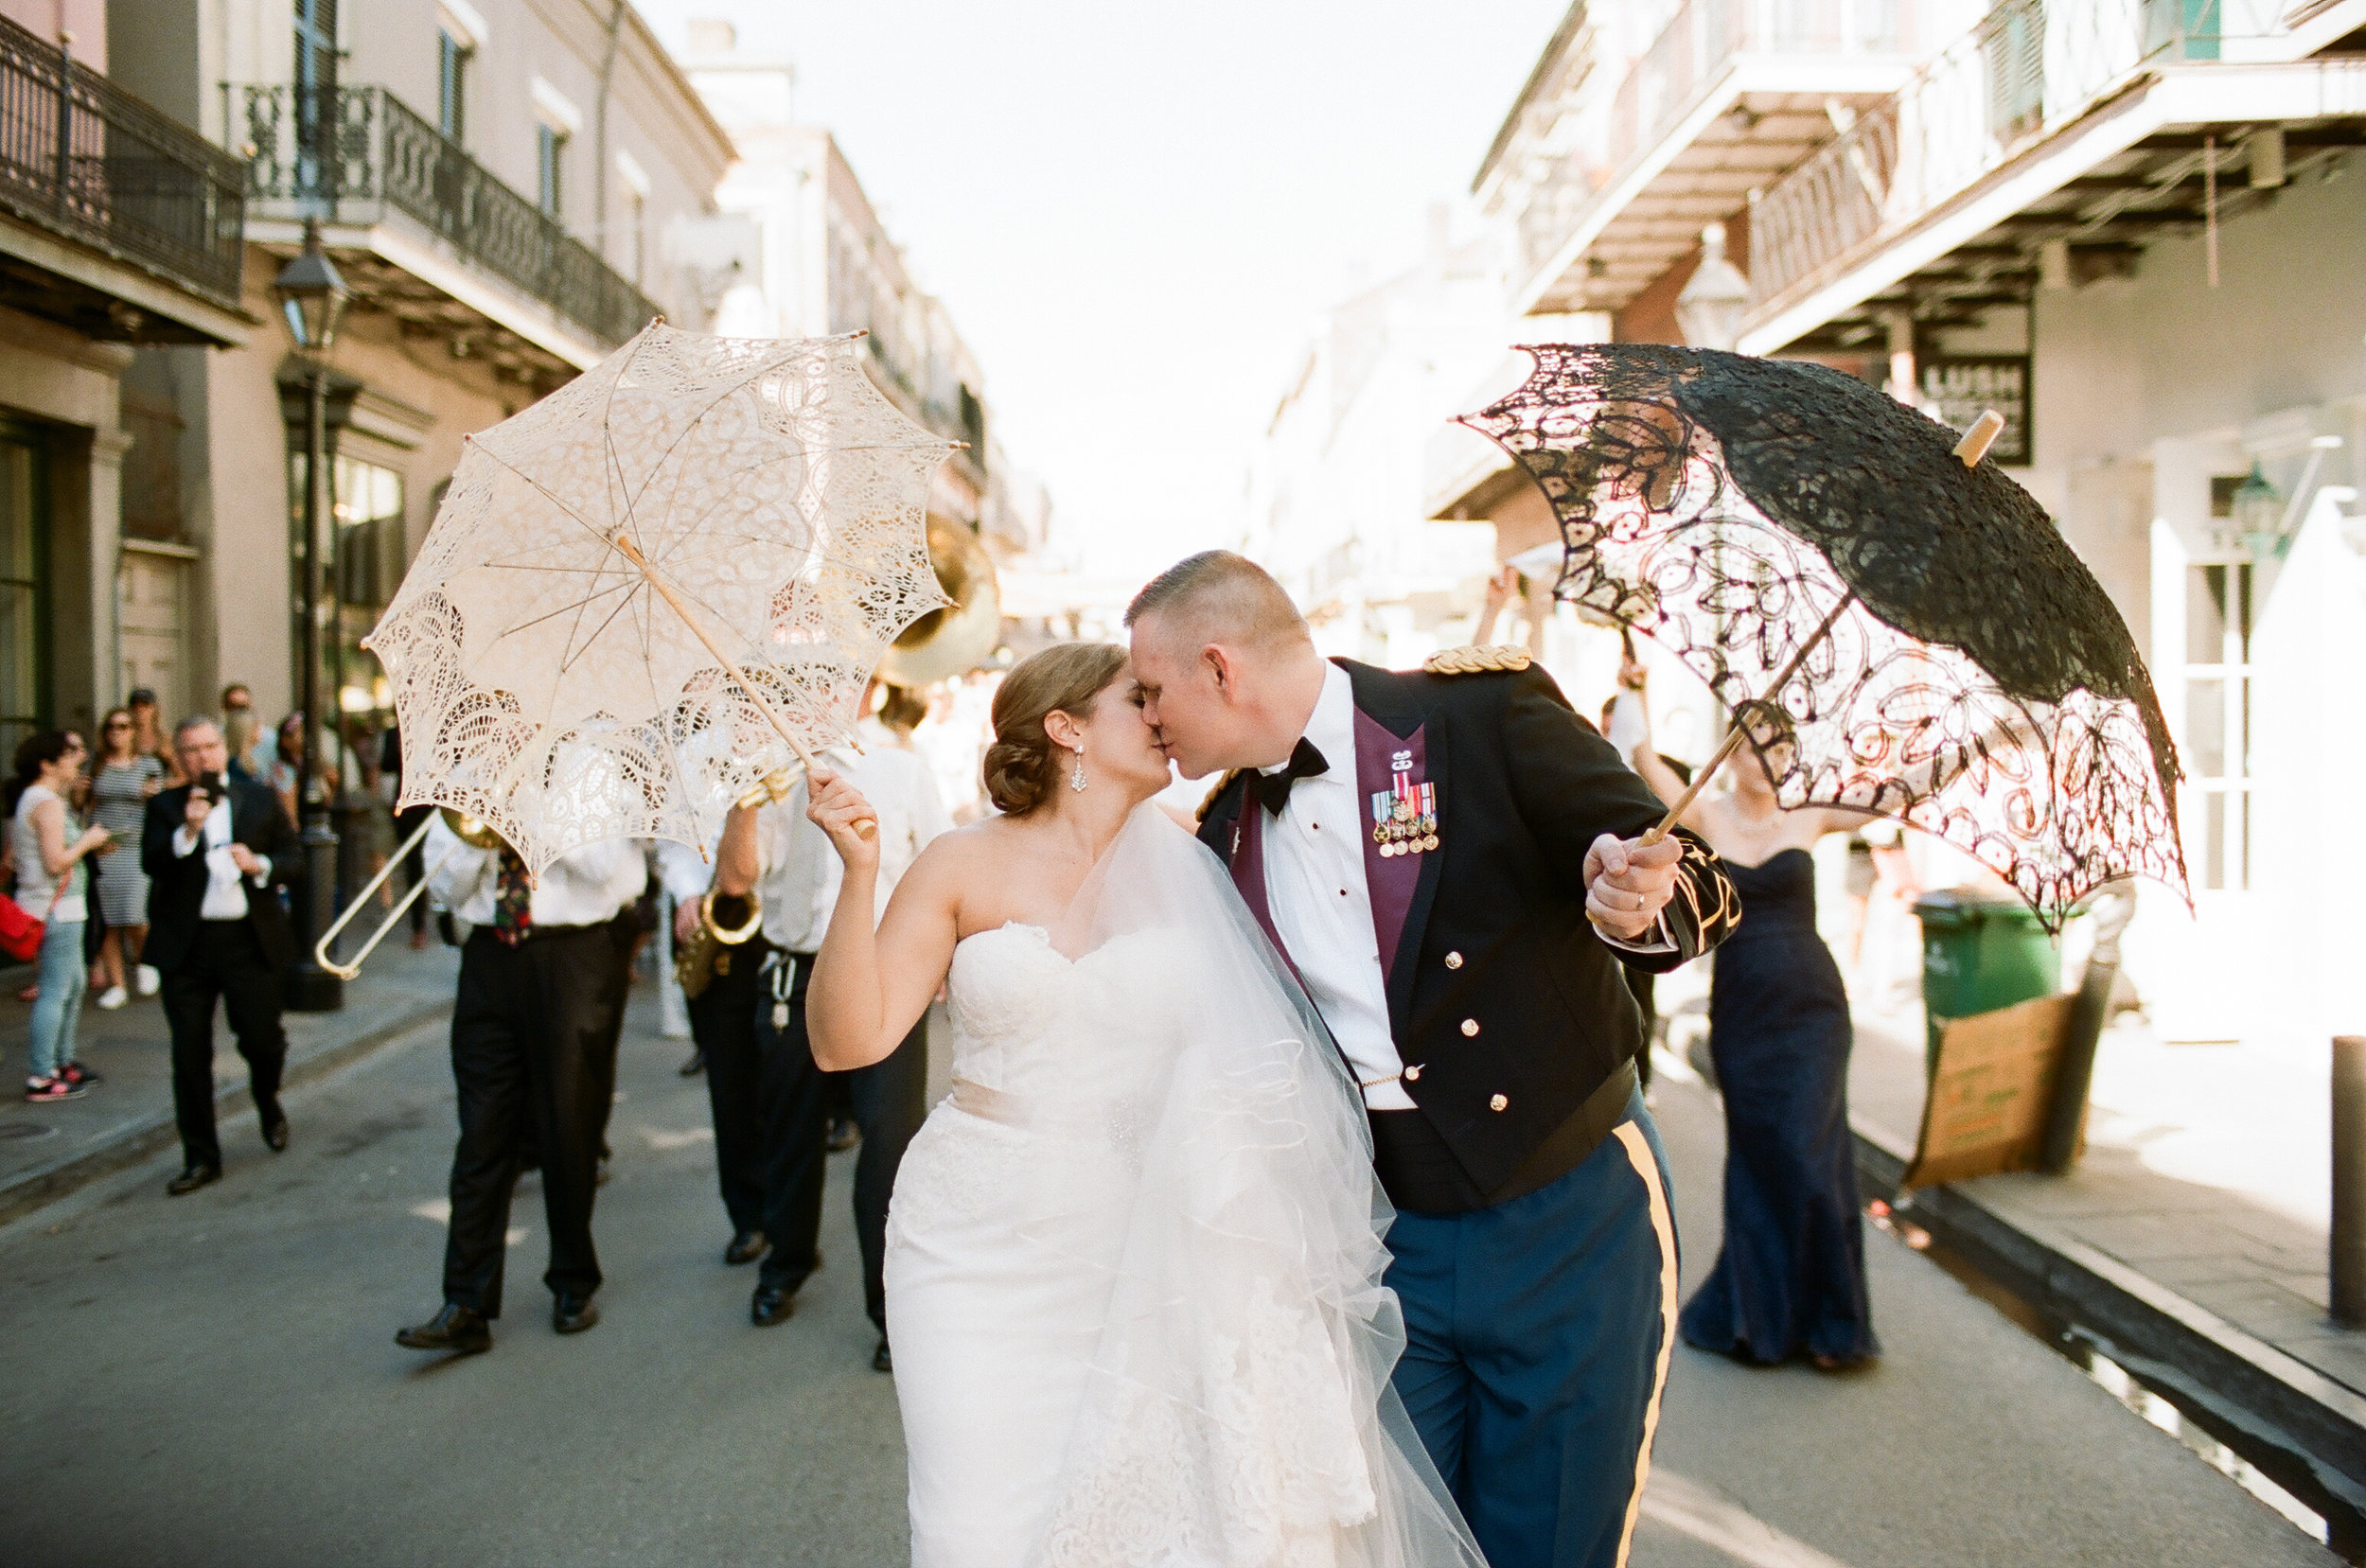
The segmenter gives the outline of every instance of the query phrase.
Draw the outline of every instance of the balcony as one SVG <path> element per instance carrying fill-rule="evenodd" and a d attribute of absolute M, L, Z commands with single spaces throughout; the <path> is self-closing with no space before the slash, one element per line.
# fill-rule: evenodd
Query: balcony
<path fill-rule="evenodd" d="M 1618 308 L 1693 247 L 1705 221 L 1730 217 L 1758 188 L 1830 135 L 1857 106 L 1876 103 L 1905 82 L 1915 59 L 1950 30 L 1946 24 L 1967 11 L 1966 0 L 1686 0 L 1646 51 L 1633 61 L 1606 105 L 1569 106 L 1585 126 L 1573 150 L 1553 154 L 1518 211 L 1516 307 L 1526 312 Z"/>
<path fill-rule="evenodd" d="M 316 220 L 362 301 L 528 377 L 562 375 L 595 362 L 660 314 L 654 303 L 529 200 L 501 181 L 388 90 L 373 86 L 306 89 L 275 83 L 241 87 L 251 224 L 257 241 L 292 247 L 306 220 Z"/>
<path fill-rule="evenodd" d="M 236 344 L 254 324 L 238 306 L 243 213 L 242 176 L 236 160 L 14 22 L 0 17 L 0 251 L 10 259 L 6 302 L 100 339 L 144 343 Z"/>
<path fill-rule="evenodd" d="M 2287 0 L 2005 0 L 1913 77 L 1766 190 L 1751 213 L 1751 305 L 1739 345 L 1747 352 L 1774 352 L 1952 254 L 1946 278 L 1908 290 L 1902 309 L 1933 293 L 1988 303 L 2028 286 L 2042 240 L 2129 254 L 2146 228 L 2200 221 L 2205 135 L 2216 123 L 2221 197 L 2240 200 L 2238 148 L 2254 123 L 2292 126 L 2292 148 L 2357 144 L 2357 132 L 2339 123 L 2366 112 L 2366 71 L 2356 59 L 2306 59 L 2359 19 L 2356 8 L 2321 5 L 2298 29 L 2281 22 Z M 2333 122 L 2314 137 L 2303 128 L 2312 121 Z M 1851 324 L 1858 336 L 1872 336 L 1871 321 Z"/>

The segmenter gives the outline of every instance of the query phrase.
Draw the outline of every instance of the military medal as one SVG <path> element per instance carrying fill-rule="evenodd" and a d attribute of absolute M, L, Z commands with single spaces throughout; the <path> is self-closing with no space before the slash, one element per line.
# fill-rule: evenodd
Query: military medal
<path fill-rule="evenodd" d="M 1439 847 L 1435 784 L 1412 782 L 1413 752 L 1402 749 L 1391 756 L 1392 777 L 1390 789 L 1371 794 L 1372 837 L 1382 857 L 1388 858 L 1435 851 Z"/>

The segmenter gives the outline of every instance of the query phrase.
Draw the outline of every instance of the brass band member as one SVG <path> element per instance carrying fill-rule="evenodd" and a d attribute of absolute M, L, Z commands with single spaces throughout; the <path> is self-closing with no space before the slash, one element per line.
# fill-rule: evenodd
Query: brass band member
<path fill-rule="evenodd" d="M 751 1319 L 764 1327 L 786 1320 L 796 1292 L 820 1262 L 817 1248 L 833 1079 L 813 1063 L 804 1018 L 805 988 L 838 893 L 842 865 L 824 834 L 806 819 L 806 791 L 802 782 L 780 802 L 733 812 L 716 856 L 715 890 L 730 896 L 755 890 L 763 902 L 763 935 L 777 951 L 768 957 L 754 1021 L 762 1066 L 762 1115 L 767 1154 L 765 1231 L 769 1246 L 751 1305 Z M 886 1060 L 844 1075 L 861 1137 L 853 1198 L 863 1261 L 866 1310 L 882 1333 L 873 1365 L 891 1370 L 881 1275 L 888 1203 L 902 1154 L 924 1118 L 927 1071 L 924 1020 Z M 952 826 L 927 764 L 873 730 L 863 753 L 835 747 L 822 754 L 825 765 L 851 780 L 877 810 L 881 858 L 878 909 L 927 843 Z"/>
<path fill-rule="evenodd" d="M 450 1214 L 444 1270 L 444 1307 L 432 1320 L 395 1336 L 405 1348 L 471 1353 L 490 1348 L 489 1321 L 501 1313 L 507 1218 L 523 1139 L 531 1129 L 539 1147 L 551 1256 L 544 1279 L 554 1295 L 553 1329 L 576 1333 L 599 1321 L 592 1296 L 602 1279 L 590 1230 L 597 1163 L 635 934 L 634 906 L 647 880 L 643 847 L 624 837 L 596 843 L 561 858 L 530 884 L 523 862 L 505 845 L 484 849 L 461 843 L 440 815 L 427 843 L 433 897 L 473 928 L 464 947 L 450 1036 L 460 1133 L 450 1179 Z"/>

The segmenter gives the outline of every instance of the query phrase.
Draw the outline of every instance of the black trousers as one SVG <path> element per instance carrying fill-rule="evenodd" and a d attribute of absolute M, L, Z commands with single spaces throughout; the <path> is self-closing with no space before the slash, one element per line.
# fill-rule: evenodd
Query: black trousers
<path fill-rule="evenodd" d="M 592 1293 L 602 1281 L 591 1231 L 599 1144 L 627 983 L 627 942 L 609 922 L 599 925 L 541 928 L 518 947 L 504 945 L 490 927 L 474 930 L 464 948 L 451 1030 L 451 1054 L 460 1133 L 450 1179 L 450 1217 L 444 1273 L 445 1299 L 494 1318 L 501 1314 L 508 1216 L 522 1138 L 530 1127 L 539 1144 L 551 1259 L 543 1279 L 553 1292 Z"/>
<path fill-rule="evenodd" d="M 277 1099 L 287 1049 L 282 1025 L 281 977 L 265 955 L 249 918 L 229 921 L 201 921 L 186 954 L 174 968 L 161 976 L 161 1000 L 170 1030 L 174 1103 L 185 1165 L 220 1168 L 222 1162 L 215 1120 L 213 1021 L 217 999 L 222 1003 L 239 1052 L 248 1064 L 253 1100 L 266 1121 L 278 1116 Z"/>
<path fill-rule="evenodd" d="M 818 1237 L 823 1197 L 828 1118 L 835 1081 L 845 1081 L 861 1137 L 852 1203 L 863 1261 L 866 1312 L 884 1334 L 886 1320 L 882 1272 L 889 1202 L 901 1158 L 925 1117 L 927 1062 L 924 1021 L 882 1062 L 843 1074 L 824 1073 L 813 1062 L 805 1020 L 805 995 L 814 960 L 809 954 L 785 957 L 790 978 L 786 985 L 770 984 L 759 1000 L 755 1030 L 764 1059 L 768 1150 L 767 1232 L 774 1246 L 762 1266 L 764 1281 L 796 1288 L 819 1266 Z M 775 992 L 787 992 L 776 1010 Z"/>
<path fill-rule="evenodd" d="M 693 1038 L 706 1060 L 705 1073 L 715 1139 L 715 1157 L 722 1200 L 734 1234 L 768 1229 L 767 1182 L 768 1139 L 765 1115 L 763 1052 L 757 1034 L 758 1009 L 770 1003 L 760 966 L 772 948 L 759 937 L 724 950 L 719 961 L 728 963 L 687 1006 Z"/>

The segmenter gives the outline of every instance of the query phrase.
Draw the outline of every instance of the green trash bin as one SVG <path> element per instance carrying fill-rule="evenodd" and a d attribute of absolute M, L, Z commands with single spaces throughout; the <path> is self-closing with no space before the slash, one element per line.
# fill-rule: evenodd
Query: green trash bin
<path fill-rule="evenodd" d="M 2055 993 L 2059 989 L 2060 959 L 2058 946 L 2025 904 L 1980 899 L 1948 890 L 1926 893 L 1913 907 L 1922 925 L 1924 959 L 1922 988 L 1926 1013 L 1926 1075 L 1934 1074 L 1941 1033 L 1948 1021 L 1997 1010 Z"/>

